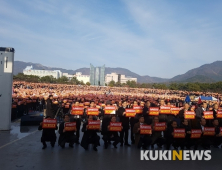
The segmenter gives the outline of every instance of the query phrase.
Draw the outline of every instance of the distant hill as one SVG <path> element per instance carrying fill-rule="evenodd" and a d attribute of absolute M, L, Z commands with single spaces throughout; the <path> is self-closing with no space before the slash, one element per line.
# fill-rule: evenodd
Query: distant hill
<path fill-rule="evenodd" d="M 105 70 L 105 74 L 109 74 L 113 72 L 120 74 L 123 74 L 127 76 L 137 78 L 138 83 L 154 83 L 175 82 L 201 82 L 208 83 L 213 82 L 222 81 L 222 61 L 217 61 L 210 64 L 206 64 L 194 69 L 190 70 L 184 74 L 178 75 L 170 79 L 166 79 L 162 78 L 147 76 L 149 75 L 143 76 L 141 76 L 127 69 L 123 68 L 118 68 L 120 67 L 114 68 L 106 67 Z M 81 68 L 74 70 L 69 70 L 61 68 L 44 66 L 40 64 L 28 62 L 19 61 L 15 61 L 14 64 L 14 73 L 15 75 L 22 72 L 23 72 L 24 67 L 32 65 L 34 69 L 56 70 L 61 70 L 61 72 L 70 74 L 74 74 L 77 72 L 82 72 L 82 74 L 89 75 L 91 69 L 87 68 Z"/>
<path fill-rule="evenodd" d="M 193 77 L 196 76 L 198 76 L 199 76 L 200 80 L 199 80 L 195 77 L 195 80 L 196 78 L 199 82 L 202 78 L 203 81 L 203 75 L 207 81 L 211 79 L 215 81 L 222 81 L 222 61 L 217 61 L 210 64 L 206 64 L 194 69 L 188 71 L 184 74 L 180 75 L 178 75 L 169 80 L 172 81 L 181 81 L 188 80 Z"/>

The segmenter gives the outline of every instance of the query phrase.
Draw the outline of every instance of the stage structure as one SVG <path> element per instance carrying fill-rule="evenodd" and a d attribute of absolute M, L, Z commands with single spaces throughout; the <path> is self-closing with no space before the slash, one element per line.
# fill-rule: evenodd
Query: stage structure
<path fill-rule="evenodd" d="M 0 130 L 10 130 L 11 121 L 11 117 L 12 99 L 12 88 L 13 74 L 14 54 L 14 48 L 10 48 L 0 47 L 0 117 L 1 115 L 0 122 Z"/>
<path fill-rule="evenodd" d="M 101 67 L 94 67 L 91 63 L 90 65 L 90 83 L 91 85 L 100 86 L 105 86 L 105 65 L 104 65 Z"/>

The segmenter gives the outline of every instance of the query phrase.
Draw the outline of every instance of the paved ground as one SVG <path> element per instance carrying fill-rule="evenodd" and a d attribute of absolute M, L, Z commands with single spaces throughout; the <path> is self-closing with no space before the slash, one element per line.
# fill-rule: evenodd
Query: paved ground
<path fill-rule="evenodd" d="M 102 145 L 98 148 L 98 152 L 93 151 L 91 147 L 87 152 L 79 145 L 75 145 L 73 149 L 66 147 L 64 150 L 57 146 L 54 148 L 49 147 L 45 150 L 42 150 L 42 144 L 40 143 L 41 131 L 37 131 L 37 126 L 30 127 L 26 127 L 20 128 L 19 121 L 12 123 L 12 131 L 0 131 L 0 169 L 3 170 L 29 170 L 33 169 L 40 170 L 48 170 L 52 169 L 55 170 L 60 169 L 89 170 L 93 170 L 95 169 L 100 170 L 104 169 L 109 170 L 120 170 L 159 169 L 165 169 L 194 170 L 208 170 L 212 169 L 217 170 L 222 169 L 222 149 L 216 149 L 212 148 L 212 161 L 140 161 L 140 152 L 137 148 L 131 147 L 120 147 L 118 146 L 117 150 L 112 147 L 108 148 L 107 150 L 103 149 L 103 141 L 101 140 Z"/>

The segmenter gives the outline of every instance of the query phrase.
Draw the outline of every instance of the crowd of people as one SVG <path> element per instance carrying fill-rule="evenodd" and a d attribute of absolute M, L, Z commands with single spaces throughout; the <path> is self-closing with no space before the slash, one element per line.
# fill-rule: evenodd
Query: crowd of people
<path fill-rule="evenodd" d="M 80 144 L 84 149 L 88 150 L 89 144 L 93 144 L 93 148 L 96 152 L 99 145 L 100 147 L 100 137 L 98 133 L 102 133 L 102 138 L 104 142 L 104 148 L 107 149 L 113 140 L 113 147 L 116 148 L 118 144 L 130 147 L 132 145 L 145 149 L 156 145 L 160 148 L 164 147 L 169 150 L 172 146 L 177 150 L 179 146 L 182 149 L 198 148 L 198 146 L 208 149 L 212 146 L 218 148 L 222 142 L 222 118 L 218 115 L 221 110 L 222 104 L 222 99 L 221 94 L 215 93 L 191 92 L 170 90 L 150 89 L 143 89 L 119 87 L 112 87 L 78 86 L 70 85 L 14 82 L 13 87 L 12 106 L 13 112 L 18 117 L 29 113 L 30 110 L 35 111 L 45 111 L 45 119 L 54 119 L 58 109 L 60 109 L 64 120 L 59 126 L 59 138 L 58 143 L 64 149 L 65 143 L 69 143 L 69 147 L 73 147 L 74 144 Z M 50 141 L 53 148 L 56 141 L 56 135 L 55 131 L 58 127 L 57 126 L 53 129 L 44 129 L 40 123 L 39 130 L 43 130 L 42 139 L 43 149 L 47 148 L 46 141 Z M 194 101 L 195 96 L 201 96 L 199 95 L 212 96 L 219 100 L 214 101 Z M 136 106 L 140 106 L 142 110 L 141 112 L 129 117 L 127 115 L 127 109 L 132 109 Z M 89 129 L 89 122 L 95 120 L 101 120 L 101 128 L 97 129 Z M 178 114 L 172 112 L 165 114 L 161 112 L 161 107 L 179 108 Z M 67 122 L 76 122 L 76 129 L 72 131 L 66 131 L 64 127 Z M 121 122 L 121 130 L 117 131 L 110 131 L 110 123 Z M 73 107 L 83 107 L 83 114 L 79 115 L 73 115 L 72 112 Z M 88 115 L 87 108 L 98 108 L 99 112 L 97 116 Z M 106 114 L 104 108 L 108 106 L 115 106 L 115 113 L 111 114 Z M 151 127 L 149 134 L 142 134 L 141 127 Z M 202 134 L 197 138 L 192 138 L 193 132 L 200 130 Z M 158 108 L 158 115 L 151 115 L 150 108 Z M 209 120 L 203 112 L 212 111 L 213 115 Z M 158 123 L 162 124 L 165 126 L 161 131 L 155 129 Z M 187 112 L 193 112 L 195 117 L 191 118 L 185 116 Z M 176 130 L 182 131 L 179 138 L 175 136 Z M 207 129 L 213 129 L 215 133 L 205 133 Z M 189 95 L 191 100 L 189 102 L 185 102 L 186 95 Z M 80 132 L 82 126 L 83 136 L 80 143 Z"/>

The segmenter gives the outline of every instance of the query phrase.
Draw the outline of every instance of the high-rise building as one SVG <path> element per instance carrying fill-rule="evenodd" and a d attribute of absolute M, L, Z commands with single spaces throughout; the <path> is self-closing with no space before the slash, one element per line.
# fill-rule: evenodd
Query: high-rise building
<path fill-rule="evenodd" d="M 91 63 L 90 65 L 90 84 L 92 85 L 101 86 L 105 86 L 105 65 L 104 65 L 101 67 L 94 67 Z"/>

